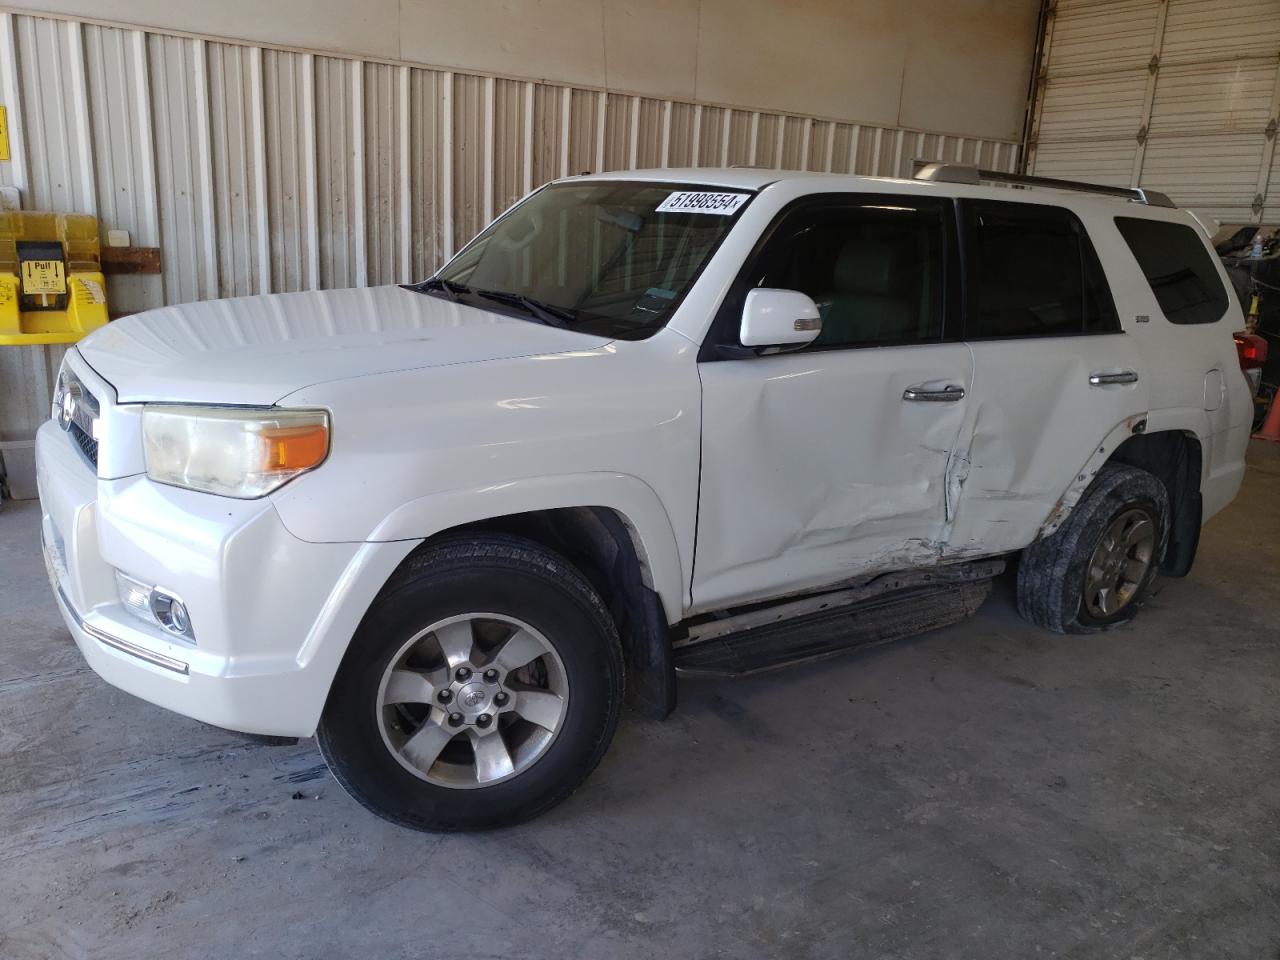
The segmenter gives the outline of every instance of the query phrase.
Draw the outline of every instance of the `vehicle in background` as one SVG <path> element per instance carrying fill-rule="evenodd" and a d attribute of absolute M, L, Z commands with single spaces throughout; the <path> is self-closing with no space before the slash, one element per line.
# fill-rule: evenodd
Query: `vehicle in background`
<path fill-rule="evenodd" d="M 1269 224 L 1222 224 L 1211 239 L 1215 249 L 1222 261 L 1245 316 L 1245 327 L 1235 334 L 1241 367 L 1250 383 L 1255 401 L 1255 427 L 1260 424 L 1268 406 L 1280 386 L 1280 226 Z"/>

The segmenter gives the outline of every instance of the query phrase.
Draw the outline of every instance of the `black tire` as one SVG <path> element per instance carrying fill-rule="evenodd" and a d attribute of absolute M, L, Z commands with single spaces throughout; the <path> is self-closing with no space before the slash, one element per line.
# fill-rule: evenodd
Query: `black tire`
<path fill-rule="evenodd" d="M 432 831 L 480 830 L 518 823 L 540 815 L 569 796 L 601 760 L 615 732 L 623 699 L 624 665 L 618 633 L 602 601 L 584 576 L 566 559 L 527 539 L 499 534 L 480 534 L 470 537 L 444 540 L 413 555 L 379 594 L 354 637 L 333 684 L 317 734 L 321 752 L 335 778 L 354 799 L 380 817 L 409 828 Z M 404 768 L 383 740 L 377 717 L 379 684 L 390 660 L 414 634 L 443 619 L 480 611 L 514 617 L 537 629 L 553 645 L 566 673 L 569 692 L 561 725 L 552 742 L 529 768 L 494 784 L 461 789 L 429 782 Z"/>
<path fill-rule="evenodd" d="M 1131 620 L 1149 594 L 1167 545 L 1170 507 L 1166 488 L 1154 475 L 1134 467 L 1118 464 L 1105 464 L 1065 522 L 1053 534 L 1027 547 L 1021 555 L 1017 579 L 1017 608 L 1022 617 L 1032 623 L 1059 633 L 1089 633 L 1108 629 Z M 1110 616 L 1100 617 L 1091 612 L 1085 602 L 1087 568 L 1096 548 L 1112 523 L 1125 512 L 1135 508 L 1148 514 L 1155 527 L 1155 552 L 1147 572 L 1131 600 Z"/>

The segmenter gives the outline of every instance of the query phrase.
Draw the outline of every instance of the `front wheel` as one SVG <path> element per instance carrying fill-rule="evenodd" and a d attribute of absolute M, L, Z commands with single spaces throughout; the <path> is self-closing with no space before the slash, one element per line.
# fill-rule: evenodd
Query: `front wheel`
<path fill-rule="evenodd" d="M 1085 633 L 1103 630 L 1131 620 L 1148 594 L 1166 550 L 1170 503 L 1164 484 L 1152 474 L 1128 465 L 1106 464 L 1059 530 L 1030 546 L 1021 555 L 1017 583 L 1017 603 L 1020 614 L 1030 622 L 1060 633 Z"/>
<path fill-rule="evenodd" d="M 381 593 L 361 625 L 336 679 L 317 734 L 323 756 L 338 782 L 362 805 L 388 820 L 423 831 L 488 829 L 533 818 L 567 797 L 599 762 L 616 728 L 622 698 L 623 662 L 617 632 L 598 595 L 578 570 L 565 559 L 532 542 L 509 536 L 485 535 L 441 542 L 414 556 Z"/>

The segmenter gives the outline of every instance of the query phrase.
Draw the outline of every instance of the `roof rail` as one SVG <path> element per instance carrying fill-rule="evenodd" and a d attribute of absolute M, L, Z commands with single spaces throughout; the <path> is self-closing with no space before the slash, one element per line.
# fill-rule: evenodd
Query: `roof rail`
<path fill-rule="evenodd" d="M 927 163 L 914 173 L 914 179 L 928 181 L 977 185 L 983 182 L 992 182 L 1091 193 L 1122 198 L 1147 205 L 1173 208 L 1177 206 L 1163 193 L 1138 187 L 1128 188 L 980 169 L 970 165 L 947 163 Z"/>

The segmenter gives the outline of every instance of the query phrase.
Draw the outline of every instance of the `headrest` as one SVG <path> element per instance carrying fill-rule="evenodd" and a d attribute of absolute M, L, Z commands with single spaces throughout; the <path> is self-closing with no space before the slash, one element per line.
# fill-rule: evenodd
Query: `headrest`
<path fill-rule="evenodd" d="M 846 242 L 836 257 L 832 279 L 837 292 L 848 294 L 867 294 L 884 295 L 890 292 L 897 250 L 892 243 L 859 239 Z"/>

